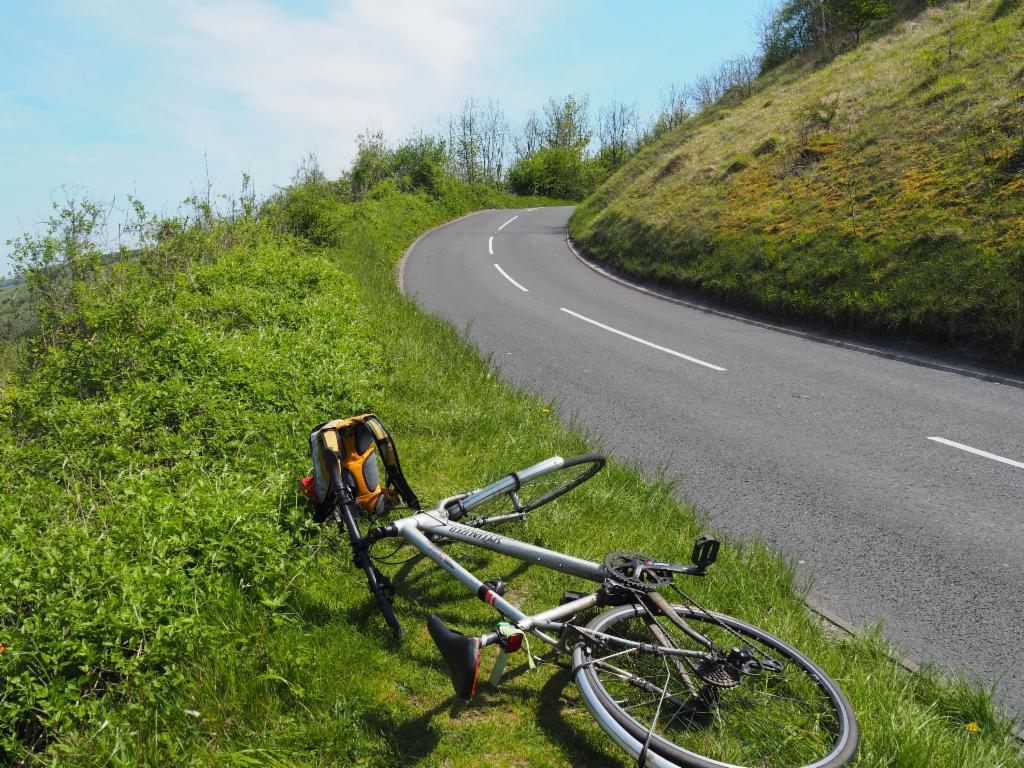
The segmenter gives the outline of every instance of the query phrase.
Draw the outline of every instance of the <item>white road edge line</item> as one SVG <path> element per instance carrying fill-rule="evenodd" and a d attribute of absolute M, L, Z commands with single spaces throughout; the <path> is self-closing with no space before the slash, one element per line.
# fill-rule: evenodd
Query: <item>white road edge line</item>
<path fill-rule="evenodd" d="M 500 231 L 506 226 L 518 218 L 518 215 L 516 215 L 511 218 L 498 227 L 498 231 Z"/>
<path fill-rule="evenodd" d="M 494 263 L 494 266 L 502 276 L 519 289 L 524 292 L 529 292 L 528 289 L 519 283 L 506 273 L 498 263 Z"/>
<path fill-rule="evenodd" d="M 539 209 L 539 207 L 535 207 L 527 209 L 527 212 L 531 212 Z"/>
<path fill-rule="evenodd" d="M 662 346 L 656 344 L 609 326 L 563 307 L 560 307 L 561 311 L 598 327 L 649 347 L 686 360 L 719 372 L 726 372 L 727 369 Z"/>
<path fill-rule="evenodd" d="M 1019 468 L 1024 469 L 1024 462 L 1017 461 L 1010 459 L 982 450 L 960 443 L 940 437 L 934 436 L 930 436 L 926 439 L 940 443 L 996 461 L 1010 465 Z"/>
<path fill-rule="evenodd" d="M 493 255 L 493 236 L 490 236 L 488 242 L 488 251 L 489 255 Z"/>

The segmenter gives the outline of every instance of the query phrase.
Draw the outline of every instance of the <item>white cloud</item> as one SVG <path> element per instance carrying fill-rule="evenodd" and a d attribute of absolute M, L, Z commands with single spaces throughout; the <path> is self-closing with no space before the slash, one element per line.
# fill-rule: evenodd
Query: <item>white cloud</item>
<path fill-rule="evenodd" d="M 336 169 L 353 155 L 355 135 L 372 124 L 394 139 L 419 126 L 431 127 L 435 120 L 451 112 L 468 96 L 496 93 L 492 78 L 533 24 L 537 0 L 513 4 L 491 0 L 337 0 L 317 19 L 262 0 L 228 0 L 145 7 L 110 0 L 87 10 L 128 39 L 145 42 L 173 73 L 193 86 L 168 97 L 154 96 L 158 108 L 174 116 L 182 142 L 199 152 L 207 149 L 220 165 L 241 169 L 251 162 L 276 177 L 284 163 L 293 164 L 305 152 L 316 148 L 327 170 Z"/>

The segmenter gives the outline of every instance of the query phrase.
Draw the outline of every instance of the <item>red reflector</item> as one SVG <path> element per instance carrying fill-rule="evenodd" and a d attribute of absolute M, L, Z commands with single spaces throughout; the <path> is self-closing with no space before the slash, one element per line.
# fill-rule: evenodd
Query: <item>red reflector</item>
<path fill-rule="evenodd" d="M 504 648 L 505 652 L 509 653 L 517 651 L 521 648 L 524 636 L 523 633 L 516 633 L 508 636 L 505 643 Z"/>
<path fill-rule="evenodd" d="M 313 476 L 306 476 L 300 480 L 300 488 L 302 493 L 306 496 L 311 498 L 315 496 L 316 491 L 315 490 L 314 480 Z"/>

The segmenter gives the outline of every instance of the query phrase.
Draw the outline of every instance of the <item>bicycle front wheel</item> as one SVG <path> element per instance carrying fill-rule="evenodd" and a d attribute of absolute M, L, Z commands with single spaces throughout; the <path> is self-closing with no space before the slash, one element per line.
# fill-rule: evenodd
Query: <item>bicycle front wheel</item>
<path fill-rule="evenodd" d="M 789 644 L 758 628 L 737 619 L 681 605 L 673 606 L 679 617 L 721 649 L 742 649 L 733 661 L 703 662 L 695 655 L 688 660 L 650 652 L 651 645 L 703 652 L 705 647 L 660 616 L 656 625 L 646 607 L 628 604 L 596 616 L 585 629 L 650 645 L 628 649 L 596 638 L 579 643 L 573 653 L 576 683 L 590 712 L 606 732 L 635 758 L 645 749 L 648 765 L 702 768 L 786 766 L 790 767 L 837 768 L 851 762 L 860 736 L 852 709 L 835 682 L 817 665 Z"/>

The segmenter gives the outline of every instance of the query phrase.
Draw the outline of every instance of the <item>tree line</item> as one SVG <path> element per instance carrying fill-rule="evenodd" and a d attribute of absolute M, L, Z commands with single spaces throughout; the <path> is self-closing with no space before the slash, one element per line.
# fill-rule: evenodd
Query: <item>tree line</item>
<path fill-rule="evenodd" d="M 433 132 L 420 131 L 393 143 L 379 130 L 366 130 L 357 137 L 355 158 L 340 180 L 332 183 L 340 194 L 359 200 L 385 182 L 403 191 L 421 190 L 439 195 L 449 181 L 507 189 L 520 194 L 534 194 L 569 200 L 582 199 L 643 147 L 684 121 L 708 100 L 694 87 L 672 86 L 664 93 L 661 108 L 653 117 L 645 118 L 635 104 L 617 100 L 593 110 L 588 95 L 571 94 L 547 100 L 540 108 L 531 109 L 519 123 L 510 120 L 499 100 L 470 97 Z M 329 184 L 312 155 L 301 164 L 293 182 Z"/>

